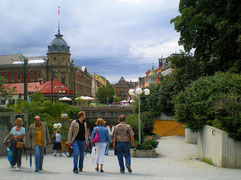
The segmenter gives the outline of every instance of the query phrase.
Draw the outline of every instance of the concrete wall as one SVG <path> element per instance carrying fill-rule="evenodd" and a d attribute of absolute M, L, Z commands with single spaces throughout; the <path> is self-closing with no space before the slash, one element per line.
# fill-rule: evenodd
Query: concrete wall
<path fill-rule="evenodd" d="M 28 117 L 29 116 L 25 113 L 22 114 L 9 112 L 0 112 L 0 156 L 5 155 L 7 155 L 7 149 L 6 151 L 7 146 L 3 145 L 3 143 L 2 143 L 7 134 L 9 133 L 11 129 L 14 125 L 16 117 L 17 116 L 22 115 L 20 116 L 24 116 L 23 120 L 26 121 L 27 121 Z"/>
<path fill-rule="evenodd" d="M 153 121 L 154 125 L 154 128 L 153 133 L 157 134 L 159 137 L 164 136 L 170 136 L 179 135 L 184 136 L 185 134 L 184 126 L 179 124 L 179 123 L 174 120 L 172 116 L 167 116 L 163 114 L 155 120 Z"/>
<path fill-rule="evenodd" d="M 209 126 L 206 125 L 198 134 L 198 155 L 199 159 L 203 159 L 205 158 L 211 160 L 213 164 L 219 167 L 237 168 L 241 168 L 241 142 L 235 142 L 233 139 L 229 138 L 227 133 L 223 131 L 213 127 Z"/>
<path fill-rule="evenodd" d="M 187 128 L 185 128 L 185 142 L 192 144 L 197 144 L 197 139 L 198 133 L 195 133 L 191 132 L 191 130 Z"/>

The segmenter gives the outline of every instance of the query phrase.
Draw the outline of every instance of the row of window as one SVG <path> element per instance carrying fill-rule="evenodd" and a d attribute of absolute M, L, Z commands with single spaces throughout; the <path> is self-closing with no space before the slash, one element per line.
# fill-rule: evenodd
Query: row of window
<path fill-rule="evenodd" d="M 63 56 L 61 60 L 63 63 L 65 60 L 65 58 Z M 55 57 L 52 59 L 55 61 L 57 61 L 57 58 Z"/>
<path fill-rule="evenodd" d="M 4 79 L 8 79 L 8 73 L 4 73 L 3 77 L 1 73 L 0 75 L 0 79 L 2 77 L 6 78 Z M 21 73 L 17 73 L 17 80 L 20 81 L 21 79 L 22 73 L 20 72 Z M 30 72 L 30 80 L 34 80 L 34 72 Z M 15 73 L 11 73 L 11 81 L 14 81 Z M 40 72 L 37 72 L 37 78 L 38 80 L 41 76 L 40 77 Z"/>

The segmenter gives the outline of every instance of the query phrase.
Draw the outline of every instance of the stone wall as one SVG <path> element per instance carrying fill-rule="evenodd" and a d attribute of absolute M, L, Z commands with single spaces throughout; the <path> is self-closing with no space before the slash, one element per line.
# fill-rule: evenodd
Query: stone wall
<path fill-rule="evenodd" d="M 203 128 L 198 134 L 198 156 L 200 160 L 206 159 L 211 160 L 213 164 L 219 167 L 236 168 L 241 168 L 241 142 L 235 142 L 233 139 L 229 138 L 227 133 L 219 129 L 207 125 L 203 127 Z"/>
<path fill-rule="evenodd" d="M 132 107 L 118 106 L 105 106 L 101 107 L 79 107 L 79 109 L 86 112 L 86 119 L 89 126 L 93 126 L 97 119 L 98 118 L 103 118 L 106 122 L 107 125 L 114 125 L 118 124 L 118 119 L 121 114 L 127 115 L 132 114 Z"/>

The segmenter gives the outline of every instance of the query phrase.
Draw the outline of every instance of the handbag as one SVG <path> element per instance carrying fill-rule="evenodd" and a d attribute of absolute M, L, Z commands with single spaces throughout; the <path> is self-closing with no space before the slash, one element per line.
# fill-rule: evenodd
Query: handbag
<path fill-rule="evenodd" d="M 100 142 L 99 134 L 98 133 L 98 132 L 96 127 L 96 133 L 93 139 L 92 138 L 92 143 L 95 144 L 95 143 Z"/>
<path fill-rule="evenodd" d="M 16 148 L 19 149 L 23 149 L 24 145 L 24 143 L 19 141 L 16 141 Z"/>

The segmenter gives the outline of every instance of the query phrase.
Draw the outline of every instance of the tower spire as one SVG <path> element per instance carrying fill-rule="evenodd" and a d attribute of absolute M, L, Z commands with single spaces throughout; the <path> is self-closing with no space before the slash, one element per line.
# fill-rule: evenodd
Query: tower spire
<path fill-rule="evenodd" d="M 60 35 L 60 5 L 58 8 L 58 35 Z"/>

